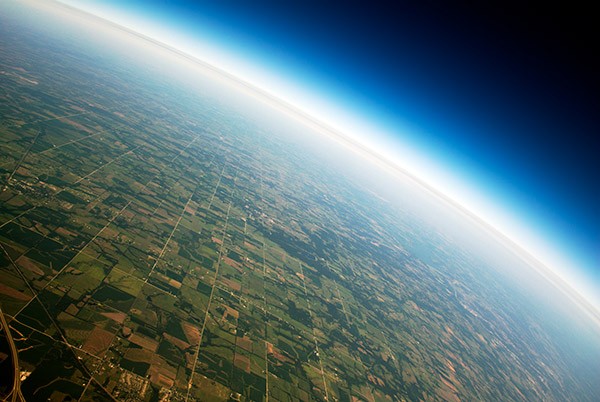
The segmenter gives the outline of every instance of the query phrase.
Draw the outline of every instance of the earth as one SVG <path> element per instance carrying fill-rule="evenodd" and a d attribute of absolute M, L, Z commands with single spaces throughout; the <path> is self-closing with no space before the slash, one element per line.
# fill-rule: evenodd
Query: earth
<path fill-rule="evenodd" d="M 0 300 L 1 313 L 0 393 L 11 400 L 233 401 L 422 401 L 499 400 L 589 401 L 600 399 L 600 337 L 597 324 L 569 297 L 496 237 L 407 177 L 381 168 L 334 136 L 324 134 L 236 82 L 183 56 L 76 12 L 48 4 L 3 2 L 0 6 Z"/>

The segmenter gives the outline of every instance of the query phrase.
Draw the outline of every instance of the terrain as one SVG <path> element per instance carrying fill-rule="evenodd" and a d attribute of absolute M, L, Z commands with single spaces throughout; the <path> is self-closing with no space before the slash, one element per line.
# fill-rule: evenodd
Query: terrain
<path fill-rule="evenodd" d="M 227 85 L 202 88 L 202 81 L 191 86 L 144 60 L 128 60 L 88 39 L 55 35 L 6 15 L 0 23 L 0 305 L 13 339 L 3 336 L 2 362 L 17 364 L 20 392 L 25 400 L 123 400 L 127 401 L 310 400 L 348 401 L 429 400 L 593 400 L 598 390 L 592 374 L 584 375 L 595 355 L 563 341 L 506 279 L 446 233 L 431 227 L 417 213 L 374 195 L 368 186 L 284 132 L 298 130 L 240 109 Z M 19 353 L 15 362 L 3 348 L 10 342 Z M 2 391 L 17 395 L 3 377 Z"/>

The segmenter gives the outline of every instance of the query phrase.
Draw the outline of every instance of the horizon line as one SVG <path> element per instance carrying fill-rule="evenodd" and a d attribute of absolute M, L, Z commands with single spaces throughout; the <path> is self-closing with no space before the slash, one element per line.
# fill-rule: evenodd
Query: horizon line
<path fill-rule="evenodd" d="M 262 88 L 204 60 L 164 42 L 100 16 L 65 3 L 60 0 L 50 0 L 54 4 L 135 37 L 167 51 L 207 70 L 226 80 L 231 84 L 244 89 L 261 101 L 286 113 L 300 122 L 335 140 L 346 147 L 372 162 L 394 174 L 408 179 L 421 188 L 446 204 L 488 233 L 510 252 L 519 258 L 558 290 L 592 319 L 600 329 L 600 306 L 597 306 L 583 294 L 570 282 L 524 247 L 520 245 L 507 234 L 497 228 L 487 220 L 436 187 L 370 147 L 363 144 L 325 122 L 313 116 L 299 107 L 285 100 Z"/>

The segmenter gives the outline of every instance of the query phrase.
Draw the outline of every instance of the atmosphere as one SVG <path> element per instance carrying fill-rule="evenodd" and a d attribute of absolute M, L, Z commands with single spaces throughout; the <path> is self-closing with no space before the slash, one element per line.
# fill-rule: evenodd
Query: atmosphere
<path fill-rule="evenodd" d="M 595 65 L 586 46 L 590 21 L 562 9 L 532 10 L 489 6 L 465 7 L 415 6 L 383 3 L 376 7 L 365 7 L 359 4 L 255 2 L 145 1 L 114 2 L 78 1 L 71 4 L 189 53 L 265 90 L 370 147 L 475 213 L 569 280 L 597 304 L 600 292 L 599 217 L 600 192 L 597 179 L 597 99 L 592 87 Z"/>
<path fill-rule="evenodd" d="M 591 10 L 436 3 L 379 2 L 112 0 L 1 0 L 0 5 L 0 400 L 24 401 L 231 402 L 563 401 L 594 402 L 600 401 L 600 205 L 597 71 Z"/>

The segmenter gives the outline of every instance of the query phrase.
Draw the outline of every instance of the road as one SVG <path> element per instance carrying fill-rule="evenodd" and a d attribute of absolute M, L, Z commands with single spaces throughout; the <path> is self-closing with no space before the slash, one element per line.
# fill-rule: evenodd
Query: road
<path fill-rule="evenodd" d="M 44 130 L 43 129 L 39 129 L 35 136 L 24 153 L 23 154 L 11 173 L 8 177 L 6 183 L 5 188 L 9 186 L 12 178 L 28 155 L 35 144 L 40 135 L 42 134 Z"/>
<path fill-rule="evenodd" d="M 21 402 L 26 402 L 21 392 L 20 385 L 20 372 L 18 360 L 18 353 L 11 334 L 9 326 L 5 319 L 4 314 L 0 307 L 0 320 L 1 328 L 4 332 L 10 348 L 12 363 L 13 361 L 13 368 L 14 372 L 13 379 L 13 384 L 11 392 L 7 395 L 5 399 L 6 401 L 10 400 L 14 402 L 18 401 Z"/>

